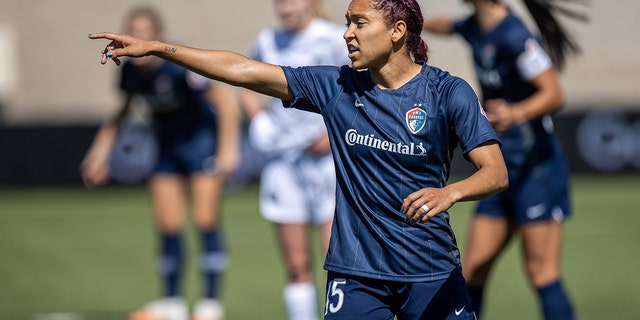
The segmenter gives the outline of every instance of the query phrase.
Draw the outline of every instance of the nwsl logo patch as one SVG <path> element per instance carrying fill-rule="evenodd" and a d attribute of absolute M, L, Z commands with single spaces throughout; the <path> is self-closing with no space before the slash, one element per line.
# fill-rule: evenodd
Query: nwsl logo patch
<path fill-rule="evenodd" d="M 426 122 L 426 113 L 423 109 L 419 108 L 422 107 L 422 104 L 414 104 L 414 108 L 406 112 L 405 120 L 408 127 L 413 134 L 415 134 L 421 130 L 425 126 Z"/>
<path fill-rule="evenodd" d="M 481 113 L 484 117 L 488 119 L 487 115 L 485 111 L 485 110 L 480 102 L 481 101 L 478 101 L 478 105 Z"/>

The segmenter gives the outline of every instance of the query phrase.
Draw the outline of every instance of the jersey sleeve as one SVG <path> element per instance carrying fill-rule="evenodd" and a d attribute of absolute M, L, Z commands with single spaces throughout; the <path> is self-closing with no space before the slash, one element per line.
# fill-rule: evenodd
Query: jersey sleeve
<path fill-rule="evenodd" d="M 447 110 L 448 118 L 454 132 L 457 137 L 465 159 L 469 152 L 483 143 L 494 140 L 500 144 L 500 141 L 489 121 L 477 96 L 469 84 L 460 78 L 454 78 L 450 89 Z"/>
<path fill-rule="evenodd" d="M 536 39 L 532 37 L 528 37 L 525 41 L 521 42 L 520 48 L 520 52 L 517 56 L 516 63 L 519 72 L 522 78 L 528 81 L 531 80 L 539 75 L 543 72 L 552 67 L 552 63 L 550 58 Z"/>
<path fill-rule="evenodd" d="M 471 36 L 473 24 L 473 16 L 470 16 L 459 20 L 454 23 L 453 27 L 453 31 L 458 34 L 462 36 L 465 40 L 469 41 L 470 36 Z"/>
<path fill-rule="evenodd" d="M 332 99 L 336 97 L 340 90 L 341 68 L 335 66 L 309 66 L 296 68 L 284 66 L 282 68 L 285 74 L 286 79 L 294 97 L 293 101 L 283 101 L 284 106 L 318 113 L 322 113 L 323 109 Z M 343 68 L 349 68 L 345 65 Z"/>
<path fill-rule="evenodd" d="M 511 29 L 508 33 L 504 43 L 506 49 L 511 57 L 515 59 L 517 69 L 523 80 L 530 81 L 548 69 L 552 67 L 552 63 L 550 58 L 536 38 L 522 25 L 518 24 Z"/>

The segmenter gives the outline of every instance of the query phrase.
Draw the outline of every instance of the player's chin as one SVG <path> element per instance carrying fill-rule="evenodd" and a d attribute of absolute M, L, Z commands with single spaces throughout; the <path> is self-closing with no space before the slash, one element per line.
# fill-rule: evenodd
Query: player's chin
<path fill-rule="evenodd" d="M 351 67 L 358 70 L 367 68 L 366 64 L 361 60 L 360 60 L 353 58 L 351 60 Z"/>

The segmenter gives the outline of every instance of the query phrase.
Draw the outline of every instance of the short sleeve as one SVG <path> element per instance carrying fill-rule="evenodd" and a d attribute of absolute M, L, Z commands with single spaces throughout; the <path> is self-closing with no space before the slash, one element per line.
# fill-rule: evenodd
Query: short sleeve
<path fill-rule="evenodd" d="M 484 143 L 493 140 L 500 142 L 498 137 L 486 116 L 483 108 L 477 96 L 469 84 L 460 78 L 454 78 L 450 88 L 447 109 L 448 118 L 458 139 L 463 155 L 466 157 L 469 152 Z"/>
<path fill-rule="evenodd" d="M 322 113 L 323 108 L 341 91 L 341 85 L 339 84 L 341 77 L 341 68 L 334 66 L 309 66 L 296 68 L 284 66 L 282 68 L 285 74 L 286 79 L 294 97 L 293 101 L 283 101 L 284 106 L 313 112 Z M 348 67 L 344 65 L 343 69 Z"/>
<path fill-rule="evenodd" d="M 459 34 L 468 41 L 471 36 L 474 24 L 473 23 L 474 16 L 469 16 L 469 17 L 456 21 L 453 26 L 453 31 L 458 34 Z"/>
<path fill-rule="evenodd" d="M 519 73 L 523 79 L 529 81 L 536 77 L 553 66 L 550 58 L 536 39 L 532 37 L 530 37 L 525 40 L 519 42 L 519 47 L 513 49 L 518 51 L 516 62 Z"/>

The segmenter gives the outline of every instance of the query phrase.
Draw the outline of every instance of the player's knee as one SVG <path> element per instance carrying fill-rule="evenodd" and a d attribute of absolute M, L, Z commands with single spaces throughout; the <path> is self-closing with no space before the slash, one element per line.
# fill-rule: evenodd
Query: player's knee
<path fill-rule="evenodd" d="M 533 259 L 526 262 L 526 270 L 531 282 L 535 287 L 539 287 L 551 283 L 559 278 L 559 271 L 557 266 L 541 259 Z"/>
<path fill-rule="evenodd" d="M 212 230 L 216 228 L 217 224 L 217 219 L 216 215 L 212 214 L 197 214 L 195 215 L 194 216 L 194 221 L 196 225 L 199 230 Z"/>
<path fill-rule="evenodd" d="M 179 221 L 157 221 L 156 225 L 158 230 L 163 234 L 167 234 L 171 235 L 178 234 L 182 232 L 183 224 Z"/>

